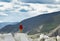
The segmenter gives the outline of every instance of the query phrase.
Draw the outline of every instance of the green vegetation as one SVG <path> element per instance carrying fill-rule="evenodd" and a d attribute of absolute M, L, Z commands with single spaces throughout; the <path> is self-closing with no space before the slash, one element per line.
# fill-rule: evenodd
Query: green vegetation
<path fill-rule="evenodd" d="M 56 28 L 60 23 L 60 13 L 59 15 L 53 16 L 54 21 L 51 23 L 49 22 L 44 24 L 43 28 L 41 29 L 41 33 L 48 33 L 52 30 Z"/>
<path fill-rule="evenodd" d="M 58 25 L 59 24 L 53 23 L 49 24 L 45 24 L 41 30 L 41 33 L 48 33 L 52 30 L 56 28 Z"/>

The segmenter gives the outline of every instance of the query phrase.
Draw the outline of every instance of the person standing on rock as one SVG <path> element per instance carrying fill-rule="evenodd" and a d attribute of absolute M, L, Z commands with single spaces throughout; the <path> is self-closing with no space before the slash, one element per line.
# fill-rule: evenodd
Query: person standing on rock
<path fill-rule="evenodd" d="M 23 25 L 21 23 L 19 27 L 21 34 L 23 31 Z"/>

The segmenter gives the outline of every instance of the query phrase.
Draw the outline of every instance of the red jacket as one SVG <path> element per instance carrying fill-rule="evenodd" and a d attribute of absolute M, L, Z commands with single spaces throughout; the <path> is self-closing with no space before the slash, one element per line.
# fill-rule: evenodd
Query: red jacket
<path fill-rule="evenodd" d="M 19 27 L 20 30 L 23 30 L 23 26 L 21 24 Z"/>

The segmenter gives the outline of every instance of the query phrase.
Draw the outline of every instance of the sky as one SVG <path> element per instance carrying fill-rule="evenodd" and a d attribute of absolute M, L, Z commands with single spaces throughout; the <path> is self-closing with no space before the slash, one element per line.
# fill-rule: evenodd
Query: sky
<path fill-rule="evenodd" d="M 45 0 L 44 2 L 43 0 L 19 0 L 18 2 L 17 0 L 13 0 L 11 1 L 11 0 L 0 0 L 0 23 L 2 23 L 2 22 L 20 22 L 26 19 L 40 15 L 42 14 L 52 13 L 52 12 L 60 11 L 60 4 L 56 4 L 60 2 L 59 0 Z M 29 1 L 28 3 L 24 1 Z M 54 3 L 54 2 L 57 2 L 57 3 Z M 44 4 L 42 4 L 43 2 Z M 39 4 L 38 1 L 39 1 Z M 30 3 L 30 2 L 32 2 Z M 36 1 L 36 2 L 35 1 Z M 34 2 L 35 2 L 35 3 Z M 52 4 L 51 3 L 52 3 Z"/>

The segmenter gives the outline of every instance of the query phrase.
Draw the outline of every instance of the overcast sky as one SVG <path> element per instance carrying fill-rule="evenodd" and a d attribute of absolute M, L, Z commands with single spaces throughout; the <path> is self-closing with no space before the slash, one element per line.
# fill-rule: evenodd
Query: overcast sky
<path fill-rule="evenodd" d="M 45 4 L 46 3 L 55 3 L 55 2 L 59 3 L 60 1 L 58 0 L 23 0 L 17 1 L 18 0 L 13 0 L 13 2 L 10 0 L 0 0 L 0 22 L 20 22 L 25 19 L 26 19 L 37 16 L 41 14 L 52 13 L 50 12 L 60 11 L 60 5 L 59 4 L 55 5 L 57 4 Z M 33 3 L 22 3 L 24 2 L 31 2 Z M 36 2 L 37 3 L 40 2 L 39 4 L 35 4 Z M 40 4 L 40 3 L 44 3 L 44 4 Z M 22 2 L 20 1 L 24 1 Z M 8 3 L 6 3 L 7 1 Z M 9 1 L 10 2 L 8 2 L 8 1 Z M 13 3 L 14 2 L 16 3 Z M 35 3 L 34 3 L 34 2 L 35 2 Z"/>

